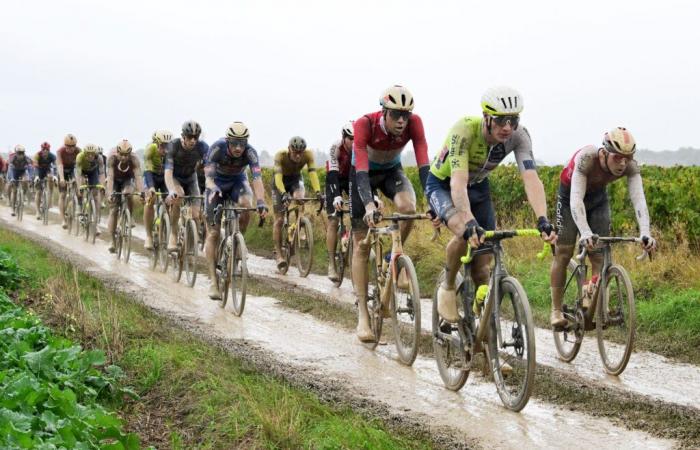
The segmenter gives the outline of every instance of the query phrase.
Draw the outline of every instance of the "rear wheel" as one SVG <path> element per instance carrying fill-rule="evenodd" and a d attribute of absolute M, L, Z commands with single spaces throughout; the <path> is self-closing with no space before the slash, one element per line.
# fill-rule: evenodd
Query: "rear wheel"
<path fill-rule="evenodd" d="M 235 243 L 233 255 L 233 265 L 230 287 L 231 285 L 232 305 L 235 316 L 241 316 L 245 306 L 247 283 L 247 248 L 242 234 L 239 232 L 234 235 Z"/>
<path fill-rule="evenodd" d="M 605 278 L 605 285 L 601 283 L 598 296 L 599 300 L 596 313 L 596 328 L 600 355 L 606 372 L 612 375 L 620 375 L 624 370 L 628 362 L 633 348 L 635 336 L 636 316 L 635 301 L 631 282 L 629 276 L 624 268 L 614 264 L 607 270 Z"/>
<path fill-rule="evenodd" d="M 553 330 L 553 335 L 556 349 L 561 360 L 568 362 L 572 361 L 577 355 L 580 349 L 584 334 L 583 323 L 580 321 L 576 311 L 577 304 L 577 300 L 581 298 L 584 281 L 584 273 L 574 261 L 570 260 L 568 266 L 566 279 L 569 280 L 572 274 L 575 274 L 566 287 L 563 295 L 562 306 L 562 312 L 568 323 L 564 329 L 560 330 Z"/>
<path fill-rule="evenodd" d="M 313 260 L 313 230 L 310 220 L 304 216 L 299 222 L 299 227 L 297 231 L 296 239 L 294 244 L 295 248 L 296 263 L 300 277 L 306 277 L 310 272 Z"/>
<path fill-rule="evenodd" d="M 196 224 L 193 219 L 188 219 L 185 233 L 184 252 L 184 267 L 186 275 L 187 284 L 190 288 L 195 284 L 197 273 L 197 269 L 198 241 L 198 233 Z"/>
<path fill-rule="evenodd" d="M 503 403 L 507 408 L 517 412 L 521 410 L 528 402 L 532 390 L 536 363 L 535 350 L 534 325 L 528 300 L 525 292 L 518 280 L 512 277 L 506 277 L 500 281 L 500 296 L 493 312 L 489 340 L 488 355 L 497 390 Z"/>
<path fill-rule="evenodd" d="M 411 366 L 415 360 L 418 350 L 418 342 L 421 332 L 421 307 L 419 286 L 414 266 L 411 259 L 406 255 L 402 255 L 397 258 L 396 263 L 397 280 L 406 279 L 407 286 L 399 286 L 398 280 L 393 289 L 392 308 L 392 318 L 393 330 L 397 349 L 401 363 Z"/>
<path fill-rule="evenodd" d="M 440 318 L 437 308 L 437 295 L 439 286 L 443 283 L 445 275 L 444 268 L 437 281 L 432 301 L 432 321 L 433 349 L 439 373 L 446 388 L 453 391 L 459 391 L 467 381 L 470 371 L 465 365 L 465 361 L 470 359 L 463 349 L 456 325 L 449 324 Z M 456 281 L 458 296 L 459 294 L 458 309 L 463 309 L 461 299 L 465 292 L 469 292 L 473 295 L 473 285 L 471 278 L 463 279 L 459 274 Z M 461 310 L 459 315 L 463 315 Z"/>
<path fill-rule="evenodd" d="M 379 273 L 377 267 L 375 254 L 371 253 L 369 259 L 369 271 L 367 297 L 367 307 L 369 315 L 370 328 L 373 332 L 374 338 L 374 342 L 365 342 L 364 346 L 370 349 L 375 349 L 379 342 L 382 334 L 383 320 L 383 315 L 381 299 L 381 289 Z M 381 259 L 381 250 L 379 256 Z"/>

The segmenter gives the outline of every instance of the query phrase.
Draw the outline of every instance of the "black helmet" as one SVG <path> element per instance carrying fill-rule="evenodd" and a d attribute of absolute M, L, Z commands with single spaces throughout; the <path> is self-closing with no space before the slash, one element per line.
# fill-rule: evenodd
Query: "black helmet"
<path fill-rule="evenodd" d="M 182 126 L 182 136 L 194 136 L 199 137 L 201 133 L 201 126 L 195 121 L 190 120 L 185 122 Z"/>

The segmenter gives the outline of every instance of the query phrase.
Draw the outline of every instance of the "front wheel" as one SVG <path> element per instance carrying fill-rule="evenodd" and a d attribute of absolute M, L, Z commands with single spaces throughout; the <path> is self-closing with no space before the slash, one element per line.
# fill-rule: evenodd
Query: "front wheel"
<path fill-rule="evenodd" d="M 187 222 L 184 247 L 184 267 L 186 275 L 187 285 L 190 287 L 194 286 L 197 275 L 197 269 L 198 241 L 198 236 L 197 225 L 193 219 L 189 219 Z"/>
<path fill-rule="evenodd" d="M 286 261 L 286 265 L 282 269 L 278 269 L 282 275 L 286 274 L 288 270 L 291 257 L 291 253 L 290 242 L 288 235 L 289 231 L 288 225 L 283 225 L 281 232 L 281 243 L 280 250 L 281 248 L 281 253 L 280 257 L 285 261 Z"/>
<path fill-rule="evenodd" d="M 296 264 L 301 277 L 306 277 L 310 272 L 313 260 L 313 230 L 310 220 L 306 217 L 302 217 L 299 223 L 299 227 L 296 234 L 296 238 L 294 243 L 295 249 Z"/>
<path fill-rule="evenodd" d="M 45 186 L 42 191 L 41 204 L 41 212 L 42 222 L 44 225 L 48 225 L 49 202 L 49 195 L 48 190 Z"/>
<path fill-rule="evenodd" d="M 489 346 L 488 354 L 490 366 L 499 395 L 504 405 L 511 410 L 518 412 L 527 404 L 532 390 L 536 368 L 534 326 L 530 308 L 526 293 L 520 283 L 514 277 L 506 277 L 500 281 L 500 295 L 494 307 L 490 325 Z"/>
<path fill-rule="evenodd" d="M 232 263 L 230 263 L 231 257 L 232 239 L 229 235 L 219 242 L 217 254 L 216 275 L 216 280 L 211 280 L 218 284 L 221 300 L 219 306 L 224 309 L 228 300 L 230 282 L 233 271 Z"/>
<path fill-rule="evenodd" d="M 16 206 L 17 204 L 16 214 L 17 220 L 21 222 L 23 218 L 24 202 L 24 197 L 23 188 L 21 184 L 17 187 L 15 196 L 16 198 Z"/>
<path fill-rule="evenodd" d="M 570 260 L 568 265 L 566 278 L 568 283 L 562 297 L 562 312 L 568 323 L 564 329 L 559 330 L 557 329 L 553 330 L 553 335 L 556 349 L 560 359 L 566 362 L 572 361 L 577 355 L 580 349 L 584 334 L 584 324 L 580 321 L 577 312 L 577 300 L 582 298 L 582 292 L 584 281 L 584 273 L 574 261 Z M 571 278 L 572 274 L 576 274 Z"/>
<path fill-rule="evenodd" d="M 124 262 L 127 263 L 129 262 L 131 247 L 130 249 L 132 230 L 131 214 L 126 204 L 123 210 L 121 218 L 122 252 L 124 258 Z"/>
<path fill-rule="evenodd" d="M 233 258 L 232 273 L 230 286 L 231 286 L 232 305 L 235 316 L 241 316 L 245 307 L 248 271 L 247 270 L 247 248 L 242 234 L 239 231 L 235 236 Z"/>
<path fill-rule="evenodd" d="M 396 261 L 396 278 L 397 282 L 393 289 L 392 308 L 392 322 L 395 341 L 400 360 L 404 364 L 409 366 L 413 364 L 418 353 L 418 343 L 421 332 L 421 306 L 419 286 L 415 269 L 411 259 L 406 255 L 400 255 Z"/>
<path fill-rule="evenodd" d="M 74 204 L 71 197 L 67 195 L 64 201 L 64 218 L 66 225 L 66 229 L 70 235 L 73 226 L 74 218 Z"/>
<path fill-rule="evenodd" d="M 382 288 L 383 288 L 379 272 L 377 266 L 375 253 L 371 252 L 369 259 L 369 271 L 367 297 L 367 307 L 369 316 L 370 328 L 373 333 L 375 339 L 371 342 L 365 342 L 364 346 L 370 349 L 375 349 L 379 342 L 382 334 L 383 320 L 383 315 L 381 297 Z M 381 258 L 381 250 L 378 257 Z"/>
<path fill-rule="evenodd" d="M 597 306 L 596 328 L 600 355 L 606 372 L 612 375 L 620 375 L 624 370 L 629 360 L 634 344 L 636 320 L 636 310 L 633 289 L 629 276 L 624 268 L 614 264 L 607 270 L 605 278 L 605 285 L 601 282 L 599 289 L 599 302 Z"/>
<path fill-rule="evenodd" d="M 157 251 L 158 259 L 159 272 L 166 273 L 169 265 L 169 256 L 167 248 L 168 239 L 170 234 L 170 226 L 169 215 L 164 210 L 159 214 L 157 239 L 154 234 L 154 251 Z"/>
<path fill-rule="evenodd" d="M 441 319 L 437 309 L 438 302 L 437 298 L 438 290 L 445 278 L 445 272 L 443 268 L 436 283 L 432 301 L 432 323 L 433 349 L 439 373 L 446 388 L 453 391 L 459 391 L 466 382 L 470 372 L 465 363 L 468 358 L 463 348 L 457 327 Z M 462 309 L 461 304 L 462 296 L 466 293 L 473 295 L 473 283 L 469 277 L 463 279 L 460 273 L 456 280 L 457 292 L 460 296 L 458 302 L 458 309 Z"/>

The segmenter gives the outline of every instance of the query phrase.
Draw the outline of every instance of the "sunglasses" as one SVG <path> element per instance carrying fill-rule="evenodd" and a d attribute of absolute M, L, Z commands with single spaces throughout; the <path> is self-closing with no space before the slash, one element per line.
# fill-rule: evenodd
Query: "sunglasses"
<path fill-rule="evenodd" d="M 236 147 L 241 147 L 245 148 L 247 144 L 247 139 L 228 139 L 227 141 L 230 146 L 235 148 Z"/>
<path fill-rule="evenodd" d="M 389 110 L 389 116 L 394 120 L 399 120 L 403 118 L 407 120 L 411 117 L 412 113 L 410 111 L 394 110 Z"/>
<path fill-rule="evenodd" d="M 619 164 L 620 163 L 623 161 L 627 161 L 628 162 L 633 158 L 622 155 L 614 153 L 611 153 L 612 159 L 614 162 Z"/>
<path fill-rule="evenodd" d="M 183 138 L 186 140 L 198 140 L 199 138 L 199 136 L 197 135 L 183 135 Z"/>
<path fill-rule="evenodd" d="M 519 123 L 519 115 L 502 115 L 500 116 L 490 116 L 493 121 L 497 126 L 502 127 L 506 126 L 508 122 L 514 130 L 517 128 Z"/>

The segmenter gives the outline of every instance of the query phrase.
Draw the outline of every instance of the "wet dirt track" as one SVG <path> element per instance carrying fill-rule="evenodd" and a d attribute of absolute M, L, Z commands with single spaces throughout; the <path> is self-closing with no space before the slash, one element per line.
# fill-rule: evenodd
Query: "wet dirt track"
<path fill-rule="evenodd" d="M 178 316 L 184 320 L 202 325 L 218 338 L 247 341 L 275 354 L 282 363 L 299 366 L 318 383 L 343 383 L 357 397 L 380 402 L 395 416 L 407 415 L 425 419 L 426 428 L 447 427 L 459 438 L 471 441 L 476 438 L 484 447 L 517 448 L 539 448 L 548 446 L 585 445 L 621 448 L 670 448 L 675 442 L 653 438 L 644 433 L 625 430 L 604 420 L 565 410 L 534 400 L 520 413 L 510 413 L 502 407 L 492 383 L 471 376 L 465 387 L 457 394 L 443 388 L 433 360 L 419 357 L 411 369 L 398 364 L 392 346 L 380 347 L 373 353 L 359 344 L 353 335 L 316 320 L 309 315 L 292 312 L 279 306 L 274 298 L 249 296 L 243 317 L 239 318 L 207 298 L 208 279 L 200 273 L 194 289 L 174 284 L 167 275 L 149 271 L 145 256 L 133 253 L 130 265 L 123 264 L 106 252 L 107 245 L 100 240 L 95 246 L 85 244 L 83 239 L 70 236 L 55 223 L 44 227 L 27 214 L 21 227 L 62 246 L 80 250 L 79 254 L 94 265 L 91 271 L 96 275 L 115 277 L 130 281 L 119 286 L 165 314 Z M 262 270 L 268 275 L 267 260 L 256 258 L 249 264 L 252 271 Z M 0 208 L 0 221 L 5 221 L 4 226 L 17 224 L 7 208 Z M 331 283 L 316 276 L 304 283 L 322 290 Z M 549 350 L 539 347 L 542 339 L 538 339 L 538 362 L 546 364 Z M 639 356 L 635 353 L 628 371 L 641 372 L 641 368 L 632 365 Z M 597 360 L 589 363 L 588 371 L 594 372 L 600 367 Z M 590 341 L 587 349 L 596 358 L 594 341 Z M 350 298 L 345 284 L 344 295 L 334 297 Z M 691 372 L 690 379 L 699 380 Z"/>

